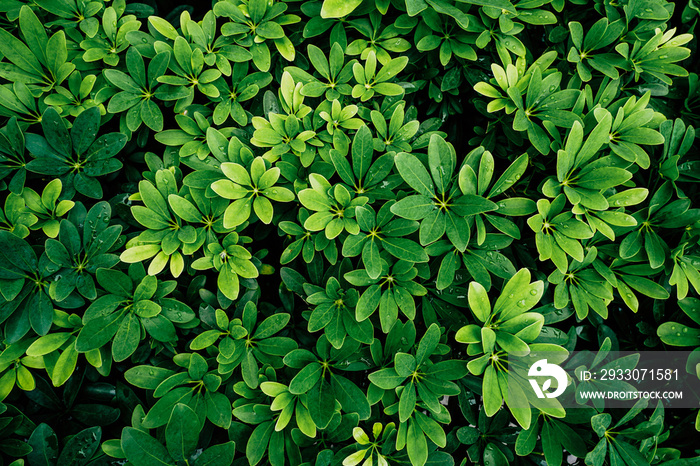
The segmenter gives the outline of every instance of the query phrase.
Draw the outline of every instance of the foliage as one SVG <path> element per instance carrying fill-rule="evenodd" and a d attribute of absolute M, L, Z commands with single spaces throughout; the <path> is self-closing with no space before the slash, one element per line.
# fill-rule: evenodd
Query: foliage
<path fill-rule="evenodd" d="M 635 367 L 635 357 L 611 358 L 615 350 L 690 350 L 686 371 L 700 379 L 700 163 L 696 133 L 700 96 L 696 37 L 699 2 L 548 0 L 214 0 L 211 5 L 117 0 L 7 0 L 0 7 L 0 465 L 283 465 L 349 466 L 506 464 L 668 465 L 697 464 L 700 414 L 645 400 L 622 412 L 599 402 L 575 410 L 552 398 L 538 399 L 530 389 L 525 366 L 507 366 L 517 357 L 534 363 L 542 352 L 566 368 Z M 600 381 L 578 381 L 578 387 L 610 388 Z"/>

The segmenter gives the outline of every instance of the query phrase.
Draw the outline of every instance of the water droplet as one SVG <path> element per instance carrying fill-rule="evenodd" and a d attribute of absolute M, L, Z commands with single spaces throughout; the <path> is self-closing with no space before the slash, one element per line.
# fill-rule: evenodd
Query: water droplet
<path fill-rule="evenodd" d="M 533 297 L 534 296 L 537 294 L 537 290 L 531 290 L 530 293 Z"/>
<path fill-rule="evenodd" d="M 556 86 L 553 85 L 549 87 L 549 91 L 550 93 L 555 91 L 556 87 Z"/>
<path fill-rule="evenodd" d="M 561 309 L 557 309 L 556 311 L 555 309 L 555 314 L 560 315 L 562 315 L 564 311 Z"/>
<path fill-rule="evenodd" d="M 507 297 L 512 298 L 513 298 L 514 294 L 510 293 L 512 294 L 508 294 L 510 295 Z"/>
<path fill-rule="evenodd" d="M 224 150 L 225 152 L 225 147 L 223 146 L 219 146 L 219 150 L 223 152 Z"/>
<path fill-rule="evenodd" d="M 526 305 L 526 300 L 523 299 L 523 300 L 518 301 L 518 306 L 523 307 Z"/>
<path fill-rule="evenodd" d="M 687 333 L 688 332 L 688 328 L 686 327 L 687 328 L 683 328 L 683 333 Z"/>
<path fill-rule="evenodd" d="M 681 336 L 681 333 L 679 332 L 676 333 L 677 336 Z"/>
<path fill-rule="evenodd" d="M 627 293 L 626 296 L 629 300 L 630 299 L 634 296 L 630 293 Z"/>
<path fill-rule="evenodd" d="M 614 203 L 614 205 L 618 206 L 622 205 L 622 202 L 620 200 L 616 200 Z"/>
<path fill-rule="evenodd" d="M 508 183 L 513 183 L 513 180 L 509 179 L 506 179 L 505 182 Z"/>
<path fill-rule="evenodd" d="M 503 202 L 502 202 L 498 204 L 499 208 L 505 208 L 506 206 L 507 205 Z"/>
<path fill-rule="evenodd" d="M 148 40 L 146 38 L 142 38 L 141 41 L 144 43 L 148 43 Z"/>

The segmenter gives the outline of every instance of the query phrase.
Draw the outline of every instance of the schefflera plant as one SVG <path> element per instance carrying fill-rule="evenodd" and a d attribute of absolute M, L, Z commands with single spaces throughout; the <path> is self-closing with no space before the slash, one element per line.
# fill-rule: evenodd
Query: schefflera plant
<path fill-rule="evenodd" d="M 274 213 L 272 202 L 289 202 L 295 199 L 294 193 L 289 189 L 279 186 L 275 186 L 280 176 L 280 169 L 276 167 L 267 168 L 270 164 L 261 157 L 256 157 L 252 162 L 248 170 L 241 164 L 230 162 L 222 163 L 220 167 L 226 179 L 217 180 L 211 184 L 211 191 L 217 195 L 233 201 L 226 209 L 223 218 L 223 224 L 225 228 L 235 228 L 248 220 L 252 210 L 260 221 L 266 224 L 271 224 Z"/>
<path fill-rule="evenodd" d="M 196 270 L 205 270 L 214 269 L 218 272 L 217 279 L 217 288 L 229 299 L 234 300 L 238 298 L 240 290 L 241 279 L 253 279 L 259 277 L 259 271 L 255 263 L 262 265 L 259 259 L 251 254 L 242 244 L 248 243 L 252 241 L 251 237 L 241 236 L 236 232 L 231 232 L 220 242 L 209 243 L 204 250 L 205 256 L 193 261 L 192 268 Z"/>
<path fill-rule="evenodd" d="M 54 108 L 50 107 L 42 115 L 42 124 L 43 136 L 30 133 L 26 135 L 26 144 L 28 151 L 36 158 L 25 165 L 28 171 L 43 175 L 60 177 L 65 187 L 64 196 L 72 197 L 77 192 L 90 198 L 99 199 L 103 196 L 102 186 L 97 178 L 117 171 L 122 167 L 122 162 L 114 157 L 126 145 L 127 137 L 120 133 L 110 133 L 97 137 L 100 128 L 101 118 L 99 110 L 95 107 L 85 111 L 76 118 L 69 132 L 65 121 Z"/>
<path fill-rule="evenodd" d="M 499 209 L 498 205 L 484 197 L 472 194 L 463 194 L 454 175 L 456 164 L 456 153 L 454 147 L 438 135 L 432 135 L 429 142 L 427 160 L 430 172 L 426 168 L 423 162 L 415 155 L 403 152 L 396 155 L 395 164 L 400 175 L 412 190 L 410 194 L 391 206 L 391 213 L 408 220 L 420 221 L 419 240 L 421 245 L 426 246 L 440 239 L 446 234 L 451 243 L 461 251 L 466 250 L 469 239 L 469 226 L 465 217 Z"/>
<path fill-rule="evenodd" d="M 205 246 L 217 242 L 217 233 L 223 234 L 231 232 L 233 228 L 226 228 L 219 220 L 223 212 L 223 205 L 217 205 L 216 199 L 209 202 L 197 190 L 182 186 L 178 189 L 178 181 L 171 169 L 159 169 L 155 175 L 155 184 L 143 179 L 139 184 L 139 192 L 131 196 L 130 200 L 142 201 L 144 205 L 131 206 L 131 211 L 135 220 L 147 229 L 126 243 L 126 249 L 120 256 L 121 262 L 132 263 L 141 262 L 153 257 L 147 270 L 150 275 L 157 275 L 169 264 L 170 273 L 175 277 L 179 277 L 185 269 L 185 257 L 191 256 Z"/>
<path fill-rule="evenodd" d="M 365 205 L 369 199 L 365 196 L 354 197 L 343 184 L 331 185 L 329 181 L 320 174 L 313 173 L 309 175 L 310 188 L 301 190 L 297 195 L 303 206 L 315 212 L 305 220 L 303 227 L 310 231 L 319 231 L 324 230 L 327 239 L 333 239 L 339 236 L 344 230 L 353 235 L 359 234 L 360 228 L 355 216 L 357 207 Z"/>
<path fill-rule="evenodd" d="M 545 321 L 544 315 L 537 312 L 527 312 L 539 302 L 544 292 L 544 284 L 541 280 L 531 283 L 531 275 L 529 269 L 521 269 L 506 283 L 492 308 L 486 289 L 477 282 L 470 282 L 468 292 L 468 300 L 469 306 L 477 320 L 477 324 L 469 324 L 459 329 L 455 336 L 456 341 L 467 344 L 467 355 L 478 356 L 467 363 L 467 368 L 471 374 L 479 376 L 483 374 L 482 393 L 485 412 L 489 417 L 494 416 L 504 401 L 519 424 L 526 429 L 530 426 L 531 412 L 529 404 L 533 399 L 525 394 L 530 392 L 522 388 L 508 373 L 507 355 L 524 357 L 530 354 L 533 349 L 557 351 L 564 349 L 555 345 L 533 344 L 539 336 Z M 560 405 L 553 399 L 548 399 L 533 406 L 556 417 L 563 417 L 564 413 Z"/>
<path fill-rule="evenodd" d="M 163 345 L 171 345 L 177 341 L 176 325 L 186 325 L 196 317 L 189 306 L 175 299 L 166 297 L 176 289 L 176 281 L 161 282 L 155 276 L 147 275 L 141 263 L 129 266 L 128 275 L 115 269 L 99 268 L 96 273 L 97 282 L 107 292 L 92 303 L 83 315 L 83 326 L 78 335 L 75 345 L 77 352 L 84 353 L 101 348 L 111 342 L 111 351 L 113 360 L 119 362 L 129 358 L 139 347 L 141 340 L 148 338 Z"/>

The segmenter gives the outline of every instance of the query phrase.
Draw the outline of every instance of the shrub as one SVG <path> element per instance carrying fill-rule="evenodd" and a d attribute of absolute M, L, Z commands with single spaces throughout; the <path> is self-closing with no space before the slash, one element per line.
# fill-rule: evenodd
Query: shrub
<path fill-rule="evenodd" d="M 637 362 L 613 357 L 615 351 L 693 349 L 686 370 L 700 378 L 700 257 L 699 160 L 695 129 L 699 96 L 694 31 L 700 11 L 695 1 L 479 0 L 217 0 L 210 6 L 70 0 L 8 1 L 1 4 L 0 53 L 0 327 L 0 449 L 11 465 L 295 465 L 486 464 L 688 465 L 697 463 L 698 412 L 641 401 L 622 411 L 603 404 L 566 410 L 557 399 L 539 400 L 506 360 L 547 351 L 560 364 L 633 369 Z M 572 400 L 586 381 L 573 379 L 563 395 Z M 567 360 L 572 351 L 596 351 L 597 358 Z"/>

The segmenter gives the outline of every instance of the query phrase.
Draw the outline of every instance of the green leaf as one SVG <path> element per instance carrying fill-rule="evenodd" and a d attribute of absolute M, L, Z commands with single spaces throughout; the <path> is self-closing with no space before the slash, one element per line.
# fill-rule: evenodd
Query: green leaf
<path fill-rule="evenodd" d="M 677 302 L 681 308 L 692 320 L 698 324 L 700 324 L 700 300 L 692 297 L 688 297 Z"/>
<path fill-rule="evenodd" d="M 500 10 L 505 10 L 509 12 L 514 15 L 518 14 L 517 13 L 515 7 L 507 0 L 458 0 L 462 3 L 466 3 L 476 5 L 489 7 L 496 8 Z"/>
<path fill-rule="evenodd" d="M 499 206 L 495 203 L 480 196 L 468 194 L 461 196 L 455 200 L 449 209 L 459 215 L 464 216 L 474 215 L 499 209 Z"/>
<path fill-rule="evenodd" d="M 373 384 L 382 389 L 387 390 L 391 390 L 395 388 L 401 384 L 406 378 L 405 376 L 399 376 L 393 368 L 385 368 L 373 373 L 369 374 L 368 378 Z"/>
<path fill-rule="evenodd" d="M 485 289 L 479 282 L 471 282 L 469 285 L 468 296 L 468 300 L 470 308 L 479 321 L 485 323 L 490 315 L 491 313 L 491 308 L 489 299 Z"/>
<path fill-rule="evenodd" d="M 362 3 L 362 0 L 324 0 L 321 11 L 321 18 L 339 18 L 348 15 Z"/>
<path fill-rule="evenodd" d="M 224 464 L 232 464 L 235 453 L 235 442 L 229 440 L 229 442 L 212 446 L 203 451 L 201 455 L 197 458 L 193 464 L 195 466 L 216 466 Z"/>
<path fill-rule="evenodd" d="M 205 399 L 207 407 L 207 418 L 215 425 L 224 429 L 228 429 L 230 427 L 232 420 L 232 412 L 230 408 L 231 403 L 224 393 L 219 393 L 207 391 L 205 394 Z"/>
<path fill-rule="evenodd" d="M 267 338 L 282 330 L 287 324 L 291 318 L 290 314 L 283 313 L 279 313 L 265 319 L 257 328 L 253 337 L 256 339 L 262 339 Z"/>
<path fill-rule="evenodd" d="M 259 368 L 256 360 L 253 354 L 252 350 L 248 349 L 245 355 L 241 364 L 241 369 L 244 380 L 249 387 L 254 388 L 258 387 L 258 378 Z"/>
<path fill-rule="evenodd" d="M 632 174 L 626 170 L 616 167 L 606 167 L 602 168 L 596 168 L 584 174 L 576 180 L 576 184 L 581 187 L 590 189 L 603 190 L 611 188 L 621 184 L 631 179 Z"/>
<path fill-rule="evenodd" d="M 322 366 L 316 362 L 312 362 L 304 367 L 291 381 L 289 385 L 289 389 L 290 393 L 298 395 L 308 392 L 321 378 L 323 371 Z"/>
<path fill-rule="evenodd" d="M 168 21 L 157 16 L 149 16 L 148 19 L 150 23 L 157 31 L 168 39 L 175 40 L 179 35 L 175 29 Z"/>
<path fill-rule="evenodd" d="M 482 388 L 483 400 L 485 413 L 490 417 L 494 415 L 500 408 L 503 401 L 496 372 L 492 365 L 486 367 L 484 374 Z"/>
<path fill-rule="evenodd" d="M 453 147 L 437 134 L 433 134 L 430 139 L 428 150 L 428 156 L 430 171 L 438 193 L 444 195 L 450 183 L 455 167 L 456 162 L 453 155 Z"/>
<path fill-rule="evenodd" d="M 32 448 L 31 452 L 27 454 L 27 460 L 30 464 L 40 466 L 53 466 L 58 456 L 59 448 L 58 440 L 56 434 L 48 424 L 40 423 L 33 431 L 27 443 Z"/>
<path fill-rule="evenodd" d="M 165 437 L 167 449 L 173 459 L 180 461 L 186 460 L 194 451 L 197 445 L 199 438 L 200 424 L 196 413 L 188 406 L 184 404 L 177 404 L 174 408 L 170 419 L 165 430 Z"/>
<path fill-rule="evenodd" d="M 447 222 L 445 213 L 439 210 L 433 210 L 421 221 L 419 236 L 420 243 L 425 246 L 438 240 L 445 234 Z"/>
<path fill-rule="evenodd" d="M 421 194 L 428 197 L 434 196 L 435 188 L 433 181 L 428 172 L 418 158 L 411 154 L 401 152 L 395 156 L 395 164 L 401 176 L 406 182 L 410 186 L 415 190 Z M 394 211 L 392 206 L 392 212 Z"/>
<path fill-rule="evenodd" d="M 163 122 L 164 120 L 162 112 L 158 106 L 151 99 L 143 100 L 140 113 L 141 118 L 146 125 L 147 126 L 154 131 L 159 132 L 163 130 Z"/>
<path fill-rule="evenodd" d="M 98 449 L 100 445 L 101 436 L 102 432 L 100 427 L 92 427 L 81 431 L 71 438 L 64 447 L 56 463 L 56 466 L 81 466 L 87 464 Z"/>
<path fill-rule="evenodd" d="M 42 66 L 36 57 L 26 45 L 14 36 L 3 29 L 0 28 L 0 52 L 11 62 L 22 70 L 38 77 L 43 74 Z M 42 47 L 40 50 L 44 50 Z"/>
<path fill-rule="evenodd" d="M 413 413 L 416 406 L 416 390 L 413 382 L 409 382 L 409 384 L 403 387 L 399 401 L 399 418 L 400 422 L 406 422 Z"/>
<path fill-rule="evenodd" d="M 412 418 L 408 423 L 408 429 L 406 442 L 407 444 L 407 451 L 412 465 L 417 466 L 424 466 L 428 459 L 428 451 L 427 440 L 424 433 Z"/>
<path fill-rule="evenodd" d="M 196 207 L 188 200 L 180 196 L 171 193 L 168 197 L 168 202 L 173 211 L 182 219 L 188 222 L 195 223 L 202 221 L 202 215 Z"/>
<path fill-rule="evenodd" d="M 428 216 L 431 212 L 435 211 L 436 207 L 434 203 L 428 196 L 419 194 L 408 196 L 393 204 L 390 209 L 393 214 L 411 220 L 420 220 Z"/>
<path fill-rule="evenodd" d="M 121 71 L 112 69 L 108 69 L 104 71 L 105 78 L 112 84 L 122 90 L 130 93 L 135 95 L 139 95 L 142 91 L 139 85 L 134 81 L 132 77 L 125 73 Z"/>
<path fill-rule="evenodd" d="M 84 154 L 93 142 L 99 130 L 101 118 L 98 107 L 94 107 L 84 111 L 76 118 L 72 128 L 71 129 L 71 137 L 74 150 L 79 154 Z"/>
<path fill-rule="evenodd" d="M 129 427 L 125 427 L 122 433 L 121 446 L 128 460 L 135 466 L 149 466 L 172 465 L 172 459 L 163 445 L 148 434 L 142 431 Z"/>
<path fill-rule="evenodd" d="M 380 256 L 377 242 L 372 239 L 365 242 L 362 252 L 362 259 L 366 270 L 370 278 L 375 279 L 379 277 L 382 271 L 382 263 L 383 261 Z"/>
<path fill-rule="evenodd" d="M 352 155 L 353 171 L 357 179 L 362 179 L 369 170 L 374 150 L 373 145 L 372 133 L 366 125 L 362 125 L 357 131 L 353 139 L 352 148 Z"/>
<path fill-rule="evenodd" d="M 371 413 L 370 405 L 363 391 L 354 383 L 342 376 L 334 374 L 330 381 L 336 398 L 340 403 L 345 413 L 358 413 L 360 420 L 368 419 Z"/>
<path fill-rule="evenodd" d="M 700 329 L 693 328 L 674 322 L 664 322 L 657 328 L 657 334 L 664 343 L 675 346 L 696 346 L 700 345 Z"/>
<path fill-rule="evenodd" d="M 62 385 L 72 376 L 76 366 L 78 358 L 78 354 L 75 348 L 75 345 L 69 345 L 61 354 L 56 363 L 51 374 L 52 384 L 57 387 Z"/>
<path fill-rule="evenodd" d="M 101 347 L 111 340 L 113 336 L 117 333 L 121 319 L 122 313 L 117 312 L 90 320 L 81 330 L 75 343 L 75 347 L 78 352 L 87 352 Z"/>
<path fill-rule="evenodd" d="M 372 285 L 363 293 L 358 302 L 356 308 L 356 318 L 358 322 L 363 321 L 373 314 L 379 305 L 381 294 L 381 287 L 378 285 Z"/>
<path fill-rule="evenodd" d="M 24 275 L 17 272 L 19 270 L 30 272 L 37 270 L 38 264 L 36 254 L 27 242 L 8 231 L 4 230 L 0 230 L 0 254 L 4 259 L 0 265 L 0 277 L 4 279 L 13 278 L 18 278 Z"/>
<path fill-rule="evenodd" d="M 311 417 L 318 428 L 323 429 L 327 428 L 332 419 L 335 412 L 335 405 L 336 401 L 334 393 L 330 384 L 322 377 L 317 384 L 308 392 L 308 407 Z"/>
<path fill-rule="evenodd" d="M 126 380 L 131 384 L 139 388 L 153 390 L 165 379 L 174 374 L 172 370 L 152 366 L 140 365 L 127 370 L 124 375 Z"/>
<path fill-rule="evenodd" d="M 527 153 L 523 154 L 514 161 L 510 165 L 492 186 L 487 197 L 490 197 L 504 192 L 516 183 L 518 180 L 524 173 L 527 168 L 529 160 Z"/>
<path fill-rule="evenodd" d="M 441 334 L 440 329 L 436 323 L 432 323 L 420 341 L 416 353 L 417 366 L 420 367 L 430 357 L 437 347 Z"/>
<path fill-rule="evenodd" d="M 101 268 L 97 270 L 96 275 L 97 280 L 104 289 L 109 292 L 118 296 L 126 298 L 132 298 L 133 288 L 134 290 L 132 281 L 125 273 L 112 269 Z"/>
<path fill-rule="evenodd" d="M 139 318 L 129 312 L 121 322 L 119 328 L 114 337 L 112 345 L 112 353 L 115 362 L 120 362 L 126 359 L 134 353 L 138 347 L 141 337 L 141 327 Z"/>
<path fill-rule="evenodd" d="M 177 403 L 188 404 L 193 397 L 193 389 L 189 387 L 179 387 L 169 391 L 156 402 L 151 408 L 142 422 L 143 426 L 150 429 L 166 425 L 171 416 L 172 410 Z"/>
<path fill-rule="evenodd" d="M 405 238 L 383 237 L 381 243 L 383 248 L 388 252 L 397 258 L 411 262 L 417 263 L 428 262 L 429 258 L 425 251 L 425 249 L 415 242 Z"/>
<path fill-rule="evenodd" d="M 251 466 L 257 465 L 261 460 L 267 450 L 270 439 L 274 429 L 274 423 L 271 421 L 265 421 L 257 426 L 249 438 L 246 448 L 246 456 Z"/>

